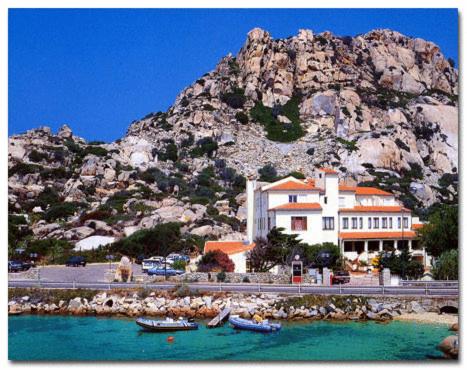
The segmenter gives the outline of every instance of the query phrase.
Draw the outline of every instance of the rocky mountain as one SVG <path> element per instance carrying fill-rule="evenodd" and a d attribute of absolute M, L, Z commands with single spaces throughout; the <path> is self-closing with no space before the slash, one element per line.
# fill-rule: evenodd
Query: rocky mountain
<path fill-rule="evenodd" d="M 327 32 L 315 35 L 311 30 L 300 30 L 298 35 L 284 39 L 274 39 L 265 30 L 253 29 L 238 54 L 223 57 L 214 70 L 206 74 L 182 91 L 167 112 L 152 113 L 131 124 L 126 135 L 114 143 L 88 143 L 76 137 L 66 125 L 55 135 L 44 127 L 11 137 L 9 143 L 9 192 L 10 214 L 27 214 L 26 221 L 15 221 L 19 239 L 32 232 L 32 238 L 63 238 L 75 241 L 94 235 L 110 235 L 118 238 L 165 221 L 182 221 L 185 232 L 205 237 L 241 239 L 245 220 L 244 191 L 245 177 L 258 176 L 258 170 L 266 165 L 269 174 L 280 176 L 293 172 L 297 175 L 309 173 L 319 165 L 335 168 L 346 183 L 378 186 L 394 192 L 405 205 L 424 215 L 429 207 L 441 203 L 457 203 L 458 133 L 458 73 L 452 61 L 445 58 L 436 44 L 421 39 L 408 37 L 392 30 L 377 30 L 353 37 L 340 37 Z"/>

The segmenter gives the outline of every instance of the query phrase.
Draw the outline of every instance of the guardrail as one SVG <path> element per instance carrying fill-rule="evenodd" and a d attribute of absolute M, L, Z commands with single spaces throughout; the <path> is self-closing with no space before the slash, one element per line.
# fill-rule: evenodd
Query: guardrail
<path fill-rule="evenodd" d="M 419 286 L 440 287 L 454 287 L 458 288 L 459 286 L 459 281 L 457 280 L 445 280 L 447 281 L 441 280 L 426 281 L 408 280 L 401 280 L 400 282 L 402 286 Z"/>
<path fill-rule="evenodd" d="M 206 291 L 257 293 L 303 294 L 332 295 L 352 295 L 413 296 L 448 297 L 455 297 L 459 295 L 459 287 L 441 286 L 426 284 L 422 286 L 359 286 L 341 285 L 329 286 L 278 284 L 236 283 L 186 283 L 190 288 L 200 291 Z M 172 289 L 181 283 L 168 282 L 158 283 L 115 283 L 97 282 L 93 283 L 83 282 L 57 282 L 33 280 L 13 280 L 9 282 L 9 287 L 23 287 L 40 288 L 63 289 L 91 289 L 102 290 L 138 288 L 160 290 Z"/>

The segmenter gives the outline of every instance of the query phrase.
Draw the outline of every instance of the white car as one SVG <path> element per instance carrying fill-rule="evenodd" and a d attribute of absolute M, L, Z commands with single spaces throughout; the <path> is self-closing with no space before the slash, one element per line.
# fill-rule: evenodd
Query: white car
<path fill-rule="evenodd" d="M 142 271 L 145 272 L 152 268 L 162 264 L 163 262 L 163 257 L 157 256 L 153 257 L 151 257 L 142 261 Z"/>

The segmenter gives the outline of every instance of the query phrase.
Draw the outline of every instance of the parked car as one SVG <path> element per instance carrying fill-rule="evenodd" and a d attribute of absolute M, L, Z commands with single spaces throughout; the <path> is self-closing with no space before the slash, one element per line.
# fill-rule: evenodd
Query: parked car
<path fill-rule="evenodd" d="M 337 271 L 333 274 L 332 279 L 332 284 L 336 284 L 337 285 L 342 284 L 346 284 L 350 282 L 350 273 L 347 271 Z"/>
<path fill-rule="evenodd" d="M 31 264 L 26 262 L 18 261 L 12 260 L 14 261 L 8 261 L 8 271 L 10 272 L 14 272 L 27 271 L 31 266 Z"/>
<path fill-rule="evenodd" d="M 86 260 L 84 257 L 80 256 L 71 256 L 66 262 L 66 266 L 78 267 L 81 266 L 85 267 L 86 265 Z"/>
<path fill-rule="evenodd" d="M 166 270 L 163 266 L 159 266 L 148 270 L 147 272 L 149 276 L 155 275 L 160 276 L 172 276 L 184 274 L 186 272 L 183 270 L 177 270 L 170 268 L 166 268 Z"/>
<path fill-rule="evenodd" d="M 157 257 L 153 257 L 146 259 L 145 258 L 142 262 L 142 269 L 143 273 L 148 271 L 150 269 L 156 267 L 156 266 L 161 264 L 163 260 L 163 257 L 155 256 Z"/>
<path fill-rule="evenodd" d="M 167 256 L 167 260 L 170 260 L 174 262 L 180 260 L 185 261 L 183 262 L 189 263 L 190 261 L 190 257 L 186 255 L 178 254 L 172 253 L 174 254 L 170 254 Z"/>

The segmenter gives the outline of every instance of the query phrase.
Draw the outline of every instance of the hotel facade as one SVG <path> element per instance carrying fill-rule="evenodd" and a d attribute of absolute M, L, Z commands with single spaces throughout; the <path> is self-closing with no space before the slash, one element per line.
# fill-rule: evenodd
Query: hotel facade
<path fill-rule="evenodd" d="M 344 257 L 351 262 L 364 262 L 368 263 L 382 251 L 399 251 L 405 248 L 418 260 L 426 266 L 430 264 L 430 258 L 418 241 L 416 230 L 423 226 L 417 217 L 413 217 L 411 210 L 404 207 L 396 200 L 394 195 L 378 188 L 351 186 L 339 183 L 338 173 L 330 169 L 320 169 L 315 172 L 314 177 L 304 180 L 288 177 L 273 183 L 260 182 L 256 180 L 247 180 L 247 239 L 251 242 L 258 238 L 266 238 L 269 231 L 274 227 L 283 228 L 286 233 L 298 235 L 300 239 L 309 244 L 330 242 L 339 246 Z"/>

